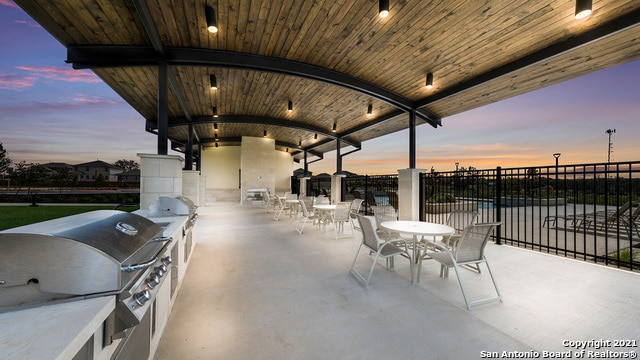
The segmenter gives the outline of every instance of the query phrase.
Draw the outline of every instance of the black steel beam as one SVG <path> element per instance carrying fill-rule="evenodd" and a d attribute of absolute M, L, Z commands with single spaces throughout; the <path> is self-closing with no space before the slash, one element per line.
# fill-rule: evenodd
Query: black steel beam
<path fill-rule="evenodd" d="M 424 107 L 432 103 L 455 95 L 481 85 L 495 79 L 536 64 L 575 49 L 586 45 L 595 41 L 612 35 L 631 27 L 640 25 L 640 9 L 630 13 L 581 34 L 528 55 L 497 68 L 484 73 L 470 80 L 443 90 L 416 102 L 414 106 L 422 112 Z"/>
<path fill-rule="evenodd" d="M 191 123 L 195 125 L 199 124 L 222 123 L 235 123 L 256 124 L 269 125 L 297 129 L 320 134 L 325 137 L 335 140 L 339 136 L 344 136 L 344 134 L 338 134 L 334 133 L 330 130 L 305 123 L 298 122 L 285 119 L 243 115 L 224 115 L 214 118 L 210 115 L 191 116 Z M 186 118 L 171 118 L 169 121 L 169 127 L 186 126 L 190 123 Z M 355 142 L 348 139 L 341 139 L 347 144 L 351 146 L 358 147 L 362 146 L 359 142 Z"/>
<path fill-rule="evenodd" d="M 70 46 L 67 50 L 67 63 L 72 63 L 74 69 L 138 66 L 151 66 L 162 60 L 173 66 L 201 66 L 234 68 L 272 72 L 311 79 L 328 83 L 366 94 L 406 112 L 416 108 L 413 101 L 389 90 L 372 83 L 329 69 L 296 61 L 259 55 L 218 50 L 165 47 L 161 56 L 152 47 L 115 45 L 113 46 Z M 418 114 L 422 119 L 434 126 L 440 122 L 440 117 L 430 112 L 424 111 Z"/>

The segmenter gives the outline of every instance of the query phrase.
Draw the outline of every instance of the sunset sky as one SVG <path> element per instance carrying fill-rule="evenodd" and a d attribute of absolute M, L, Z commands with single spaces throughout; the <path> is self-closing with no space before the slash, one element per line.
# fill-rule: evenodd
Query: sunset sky
<path fill-rule="evenodd" d="M 605 130 L 616 129 L 612 137 L 611 161 L 640 160 L 640 61 L 636 61 L 443 119 L 443 126 L 436 129 L 424 124 L 417 128 L 417 168 L 445 171 L 454 169 L 457 161 L 459 166 L 480 168 L 549 165 L 556 163 L 552 153 L 560 152 L 560 164 L 607 162 L 608 136 Z M 145 120 L 89 70 L 72 70 L 71 65 L 65 63 L 66 49 L 10 0 L 0 0 L 0 131 L 0 140 L 12 161 L 32 163 L 63 162 L 74 164 L 98 159 L 108 162 L 124 159 L 139 161 L 136 153 L 156 153 L 156 136 L 144 131 Z M 362 150 L 343 157 L 343 170 L 364 174 L 392 174 L 409 166 L 408 130 L 363 143 Z M 335 173 L 335 152 L 325 154 L 325 159 L 309 165 L 309 171 Z"/>

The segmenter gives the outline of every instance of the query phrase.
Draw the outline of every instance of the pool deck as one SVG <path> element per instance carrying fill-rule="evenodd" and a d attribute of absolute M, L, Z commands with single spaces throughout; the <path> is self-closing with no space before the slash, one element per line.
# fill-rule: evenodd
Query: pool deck
<path fill-rule="evenodd" d="M 632 351 L 637 352 L 640 338 L 640 274 L 518 248 L 490 243 L 485 250 L 504 300 L 467 310 L 453 270 L 447 278 L 439 278 L 439 264 L 425 260 L 420 283 L 410 283 L 408 261 L 397 258 L 393 271 L 386 269 L 382 260 L 376 268 L 370 287 L 366 289 L 348 272 L 360 241 L 360 235 L 335 240 L 331 227 L 326 233 L 308 224 L 301 236 L 295 230 L 295 219 L 283 215 L 280 221 L 273 221 L 273 215 L 256 206 L 231 203 L 216 203 L 200 208 L 196 230 L 197 244 L 155 359 L 462 359 L 493 358 L 505 355 L 537 355 L 541 358 L 570 353 L 575 359 L 579 342 L 589 342 L 585 350 L 595 356 Z M 492 288 L 488 274 L 462 270 L 462 276 L 472 298 L 491 295 Z M 358 267 L 365 269 L 372 260 L 361 254 Z M 625 347 L 614 346 L 618 340 L 634 341 Z"/>

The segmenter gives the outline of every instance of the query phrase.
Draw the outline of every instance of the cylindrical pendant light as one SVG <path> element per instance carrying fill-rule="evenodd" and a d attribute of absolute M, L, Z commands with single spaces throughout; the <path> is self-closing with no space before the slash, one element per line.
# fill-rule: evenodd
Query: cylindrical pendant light
<path fill-rule="evenodd" d="M 266 137 L 267 136 L 267 132 L 265 129 L 263 132 L 263 137 Z"/>
<path fill-rule="evenodd" d="M 388 16 L 389 12 L 389 0 L 379 0 L 379 16 L 380 18 L 384 18 Z"/>
<path fill-rule="evenodd" d="M 217 90 L 217 80 L 215 75 L 210 75 L 210 86 L 212 90 Z"/>
<path fill-rule="evenodd" d="M 372 114 L 372 104 L 369 104 L 368 107 L 367 112 L 367 116 L 371 116 Z"/>
<path fill-rule="evenodd" d="M 592 11 L 592 0 L 576 0 L 575 15 L 575 19 L 581 19 L 586 17 L 590 15 Z"/>
<path fill-rule="evenodd" d="M 334 132 L 338 131 L 337 130 L 337 123 L 334 122 L 332 130 Z"/>
<path fill-rule="evenodd" d="M 205 9 L 205 13 L 207 25 L 207 30 L 212 33 L 218 33 L 217 20 L 215 9 L 210 6 L 206 6 Z"/>
<path fill-rule="evenodd" d="M 213 113 L 213 117 L 216 118 L 218 117 L 217 107 L 215 106 L 212 107 Z M 214 124 L 214 130 L 218 131 L 217 130 L 217 124 Z"/>
<path fill-rule="evenodd" d="M 426 81 L 425 86 L 427 89 L 431 89 L 433 86 L 433 75 L 432 73 L 428 73 L 426 77 Z"/>
<path fill-rule="evenodd" d="M 292 105 L 292 101 L 288 101 L 288 112 L 292 112 L 293 107 Z"/>

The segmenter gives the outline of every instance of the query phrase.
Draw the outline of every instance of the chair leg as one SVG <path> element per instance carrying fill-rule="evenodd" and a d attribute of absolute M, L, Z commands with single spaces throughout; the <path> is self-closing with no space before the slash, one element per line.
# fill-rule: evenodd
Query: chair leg
<path fill-rule="evenodd" d="M 464 289 L 460 275 L 458 271 L 458 268 L 456 264 L 454 262 L 454 271 L 455 269 L 457 279 L 463 296 L 467 309 L 470 310 L 471 308 L 469 302 L 468 302 L 466 293 Z"/>

